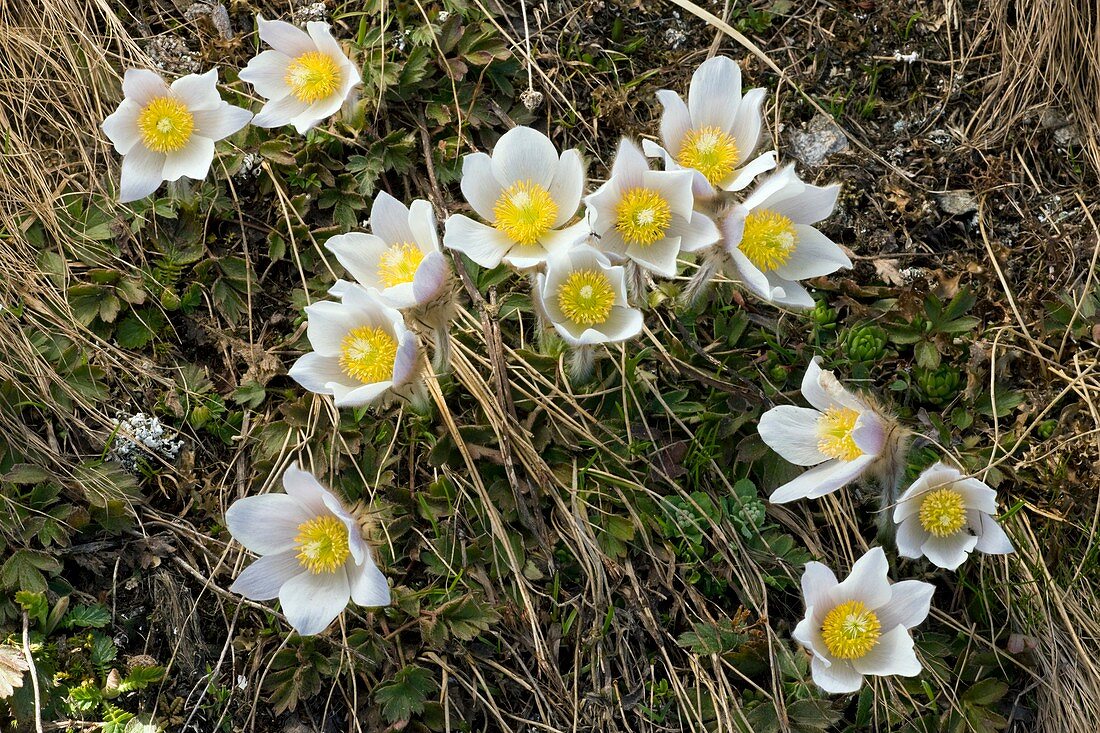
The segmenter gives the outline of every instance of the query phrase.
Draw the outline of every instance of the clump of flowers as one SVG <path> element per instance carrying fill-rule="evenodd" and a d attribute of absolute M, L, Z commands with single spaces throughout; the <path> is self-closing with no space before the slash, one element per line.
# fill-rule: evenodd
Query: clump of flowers
<path fill-rule="evenodd" d="M 363 537 L 359 519 L 333 494 L 322 486 L 312 474 L 299 468 L 295 462 L 282 475 L 285 492 L 246 497 L 238 500 L 225 512 L 226 524 L 234 539 L 260 556 L 237 577 L 229 589 L 253 600 L 262 601 L 278 598 L 287 621 L 299 634 L 308 635 L 320 633 L 344 610 L 350 600 L 361 606 L 376 607 L 390 605 L 390 591 L 388 582 L 375 563 L 371 549 Z"/>
<path fill-rule="evenodd" d="M 112 420 L 115 430 L 115 436 L 110 455 L 131 473 L 139 473 L 142 469 L 155 466 L 162 461 L 169 464 L 175 463 L 184 444 L 182 439 L 176 439 L 176 434 L 162 424 L 158 417 L 140 412 L 128 417 L 120 415 Z"/>

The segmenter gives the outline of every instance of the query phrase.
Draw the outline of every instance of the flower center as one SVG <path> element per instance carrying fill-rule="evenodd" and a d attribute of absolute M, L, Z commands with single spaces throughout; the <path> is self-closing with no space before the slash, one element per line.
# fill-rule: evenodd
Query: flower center
<path fill-rule="evenodd" d="M 931 534 L 938 537 L 947 537 L 955 534 L 966 524 L 966 515 L 965 504 L 961 493 L 956 490 L 948 488 L 942 488 L 926 495 L 922 500 L 919 515 L 919 520 L 923 528 Z"/>
<path fill-rule="evenodd" d="M 144 144 L 149 150 L 161 153 L 174 152 L 184 147 L 191 137 L 194 127 L 194 117 L 183 102 L 171 97 L 157 97 L 143 107 L 137 118 L 137 124 Z"/>
<path fill-rule="evenodd" d="M 847 461 L 854 460 L 864 453 L 855 442 L 852 436 L 852 432 L 861 413 L 853 409 L 842 407 L 833 407 L 822 413 L 817 422 L 818 438 L 818 450 L 826 456 Z"/>
<path fill-rule="evenodd" d="M 351 330 L 344 338 L 341 347 L 340 365 L 347 375 L 364 383 L 375 383 L 392 379 L 398 344 L 395 338 L 381 328 L 365 326 Z"/>
<path fill-rule="evenodd" d="M 346 525 L 335 516 L 326 515 L 316 517 L 300 524 L 295 542 L 298 551 L 297 558 L 302 566 L 310 572 L 316 574 L 333 572 L 345 562 L 350 554 L 349 545 L 349 531 Z"/>
<path fill-rule="evenodd" d="M 731 174 L 739 161 L 740 153 L 733 137 L 718 127 L 708 126 L 688 131 L 682 143 L 676 159 L 680 166 L 697 170 L 705 176 L 711 184 L 718 185 Z"/>
<path fill-rule="evenodd" d="M 609 277 L 598 269 L 573 271 L 558 290 L 558 304 L 564 315 L 574 323 L 584 325 L 602 324 L 607 320 L 615 301 L 615 293 Z"/>
<path fill-rule="evenodd" d="M 669 203 L 659 192 L 648 188 L 635 188 L 626 192 L 622 197 L 616 209 L 616 228 L 628 244 L 647 246 L 663 238 L 671 223 L 671 211 Z"/>
<path fill-rule="evenodd" d="M 528 180 L 515 183 L 502 193 L 494 206 L 494 217 L 496 226 L 517 243 L 527 246 L 537 243 L 552 227 L 557 217 L 558 207 L 548 191 L 540 185 Z"/>
<path fill-rule="evenodd" d="M 762 272 L 774 270 L 787 262 L 797 243 L 797 236 L 792 221 L 786 216 L 767 210 L 749 212 L 745 222 L 743 235 L 739 247 L 743 254 Z"/>
<path fill-rule="evenodd" d="M 378 271 L 379 280 L 387 287 L 391 287 L 413 281 L 416 272 L 424 257 L 422 250 L 414 244 L 406 243 L 401 243 L 390 246 L 380 257 Z"/>
<path fill-rule="evenodd" d="M 287 67 L 285 81 L 299 101 L 312 104 L 333 94 L 339 89 L 341 78 L 340 66 L 335 59 L 319 51 L 311 51 L 294 58 Z"/>
<path fill-rule="evenodd" d="M 841 604 L 832 609 L 825 617 L 821 630 L 824 643 L 832 656 L 846 660 L 863 658 L 877 644 L 881 634 L 881 624 L 876 614 L 867 608 L 863 602 L 853 600 Z"/>

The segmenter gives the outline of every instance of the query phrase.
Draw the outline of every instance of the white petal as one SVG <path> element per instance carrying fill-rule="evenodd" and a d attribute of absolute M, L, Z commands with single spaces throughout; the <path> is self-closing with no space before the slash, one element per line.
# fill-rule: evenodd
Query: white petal
<path fill-rule="evenodd" d="M 631 244 L 626 247 L 626 255 L 643 268 L 660 276 L 668 278 L 674 277 L 677 271 L 677 258 L 681 249 L 680 245 L 681 241 L 678 236 L 667 236 L 648 245 Z"/>
<path fill-rule="evenodd" d="M 737 246 L 730 246 L 731 242 L 727 236 L 725 243 L 728 252 L 742 284 L 754 293 L 763 298 L 771 300 L 772 288 L 768 277 L 751 262 Z"/>
<path fill-rule="evenodd" d="M 164 179 L 163 172 L 165 161 L 164 154 L 151 151 L 143 145 L 134 146 L 123 158 L 121 173 L 119 202 L 124 203 L 141 199 L 153 193 Z"/>
<path fill-rule="evenodd" d="M 283 21 L 269 21 L 257 15 L 258 30 L 260 38 L 273 48 L 292 58 L 297 57 L 305 53 L 317 50 L 316 45 L 309 35 L 299 28 Z"/>
<path fill-rule="evenodd" d="M 900 556 L 910 558 L 918 558 L 922 556 L 922 547 L 930 536 L 916 517 L 908 517 L 897 525 L 896 542 Z"/>
<path fill-rule="evenodd" d="M 383 285 L 378 274 L 381 255 L 388 249 L 387 243 L 377 236 L 356 231 L 343 235 L 339 235 L 329 238 L 325 243 L 325 247 L 334 254 L 339 262 L 360 285 L 382 289 Z"/>
<path fill-rule="evenodd" d="M 814 607 L 810 604 L 807 608 L 806 616 L 796 625 L 792 632 L 792 638 L 798 642 L 806 649 L 817 655 L 815 640 L 816 637 L 815 628 L 819 622 L 814 618 Z"/>
<path fill-rule="evenodd" d="M 342 369 L 337 358 L 332 356 L 324 356 L 316 352 L 309 352 L 300 357 L 289 370 L 288 375 L 308 391 L 318 394 L 330 395 L 334 393 L 333 384 L 349 384 L 352 380 Z"/>
<path fill-rule="evenodd" d="M 1014 548 L 1010 540 L 998 522 L 988 515 L 982 514 L 980 518 L 981 525 L 980 532 L 976 547 L 979 551 L 990 554 L 1008 554 L 1014 552 Z"/>
<path fill-rule="evenodd" d="M 640 332 L 643 322 L 643 317 L 640 311 L 630 308 L 614 307 L 605 322 L 596 326 L 576 324 L 566 319 L 554 320 L 553 325 L 563 340 L 571 346 L 594 345 L 604 343 L 615 343 L 631 338 Z"/>
<path fill-rule="evenodd" d="M 994 514 L 997 510 L 996 491 L 983 482 L 975 478 L 968 478 L 957 481 L 951 487 L 962 495 L 966 507 L 987 514 Z"/>
<path fill-rule="evenodd" d="M 799 283 L 781 278 L 771 273 L 767 273 L 770 289 L 770 295 L 767 299 L 776 304 L 795 309 L 806 309 L 815 307 L 815 302 L 806 289 Z"/>
<path fill-rule="evenodd" d="M 777 163 L 775 151 L 768 151 L 758 156 L 734 173 L 729 181 L 723 184 L 723 189 L 729 191 L 740 191 L 752 184 L 758 175 L 776 168 Z"/>
<path fill-rule="evenodd" d="M 277 598 L 283 585 L 293 578 L 302 573 L 303 569 L 298 560 L 296 551 L 292 550 L 287 552 L 261 557 L 244 569 L 231 585 L 229 590 L 255 601 L 264 601 Z"/>
<path fill-rule="evenodd" d="M 442 295 L 450 273 L 450 260 L 441 252 L 436 251 L 428 254 L 421 263 L 416 271 L 412 285 L 413 299 L 415 303 L 423 304 L 435 301 Z"/>
<path fill-rule="evenodd" d="M 549 231 L 542 239 L 540 243 L 547 252 L 552 253 L 568 250 L 584 243 L 590 234 L 590 230 L 587 222 L 582 220 L 564 228 Z"/>
<path fill-rule="evenodd" d="M 413 235 L 415 242 L 426 255 L 435 252 L 440 252 L 440 246 L 438 232 L 438 226 L 432 205 L 424 199 L 415 199 L 409 206 L 408 225 Z"/>
<path fill-rule="evenodd" d="M 811 561 L 806 564 L 801 580 L 801 587 L 804 600 L 808 608 L 814 607 L 821 608 L 827 607 L 831 602 L 831 592 L 838 584 L 837 578 L 831 569 L 819 562 Z"/>
<path fill-rule="evenodd" d="M 217 81 L 217 69 L 215 68 L 203 74 L 189 74 L 174 81 L 170 86 L 174 96 L 184 103 L 191 112 L 217 109 L 216 108 L 223 103 L 216 87 Z"/>
<path fill-rule="evenodd" d="M 929 561 L 939 567 L 950 570 L 955 570 L 965 561 L 969 553 L 976 545 L 978 538 L 967 532 L 961 531 L 947 537 L 930 536 L 922 547 L 922 552 Z"/>
<path fill-rule="evenodd" d="M 840 184 L 835 184 L 823 187 L 805 184 L 799 195 L 776 201 L 769 202 L 768 208 L 791 219 L 795 224 L 808 225 L 821 221 L 831 215 L 840 191 Z"/>
<path fill-rule="evenodd" d="M 788 280 L 799 280 L 831 274 L 841 268 L 851 268 L 853 264 L 841 248 L 812 226 L 795 224 L 794 227 L 796 235 L 796 244 L 787 261 L 774 270 L 778 276 Z"/>
<path fill-rule="evenodd" d="M 494 208 L 503 191 L 503 187 L 494 174 L 491 159 L 487 154 L 478 152 L 464 156 L 463 161 L 460 188 L 466 200 L 481 218 L 490 222 L 495 220 Z"/>
<path fill-rule="evenodd" d="M 574 149 L 563 151 L 557 166 L 553 181 L 548 190 L 551 197 L 558 206 L 558 212 L 553 227 L 558 228 L 564 225 L 576 215 L 582 197 L 585 178 L 584 164 L 578 151 Z"/>
<path fill-rule="evenodd" d="M 817 409 L 823 411 L 838 407 L 845 407 L 862 412 L 868 409 L 840 384 L 831 371 L 821 370 L 822 357 L 816 356 L 809 363 L 800 388 L 802 394 L 811 405 Z"/>
<path fill-rule="evenodd" d="M 813 681 L 823 690 L 828 693 L 835 694 L 853 693 L 859 690 L 863 681 L 863 676 L 852 667 L 851 663 L 839 659 L 830 665 L 816 656 L 811 660 L 811 670 Z"/>
<path fill-rule="evenodd" d="M 835 588 L 832 594 L 833 600 L 838 603 L 854 600 L 861 601 L 871 610 L 877 609 L 887 604 L 892 598 L 891 584 L 888 578 L 889 565 L 882 547 L 873 547 L 855 562 L 848 577 Z"/>
<path fill-rule="evenodd" d="M 618 182 L 620 190 L 626 190 L 643 185 L 643 175 L 651 171 L 645 156 L 635 143 L 626 137 L 622 137 L 620 141 L 611 169 L 611 178 Z"/>
<path fill-rule="evenodd" d="M 167 153 L 163 171 L 163 178 L 168 181 L 174 181 L 183 176 L 196 180 L 204 180 L 207 174 L 214 156 L 214 143 L 211 139 L 193 134 L 184 147 L 179 150 Z"/>
<path fill-rule="evenodd" d="M 899 625 L 907 629 L 915 627 L 924 621 L 929 614 L 931 601 L 935 588 L 932 584 L 915 580 L 904 580 L 890 586 L 891 598 L 886 604 L 875 611 L 884 630 Z"/>
<path fill-rule="evenodd" d="M 529 127 L 517 126 L 504 134 L 497 143 L 492 155 L 492 167 L 495 177 L 502 186 L 507 187 L 517 182 L 528 181 L 548 189 L 554 181 L 559 158 L 552 142 L 543 134 Z"/>
<path fill-rule="evenodd" d="M 314 43 L 317 50 L 329 56 L 335 60 L 341 61 L 347 58 L 343 50 L 332 34 L 328 23 L 317 21 L 311 21 L 306 23 L 306 31 Z"/>
<path fill-rule="evenodd" d="M 391 195 L 383 191 L 378 193 L 372 205 L 370 223 L 373 234 L 382 239 L 387 245 L 406 244 L 415 244 L 415 237 L 409 225 L 409 210 L 406 206 Z"/>
<path fill-rule="evenodd" d="M 346 570 L 341 567 L 332 573 L 317 573 L 305 572 L 287 581 L 282 587 L 279 597 L 283 612 L 291 626 L 301 635 L 312 635 L 323 631 L 346 607 L 351 594 Z"/>
<path fill-rule="evenodd" d="M 857 447 L 866 455 L 877 456 L 882 450 L 885 444 L 886 434 L 886 429 L 881 419 L 873 412 L 869 410 L 860 413 L 852 429 L 850 436 Z"/>
<path fill-rule="evenodd" d="M 142 108 L 130 99 L 124 99 L 116 110 L 103 121 L 101 127 L 120 155 L 126 155 L 141 139 L 141 134 L 137 124 L 137 120 Z"/>
<path fill-rule="evenodd" d="M 393 381 L 385 381 L 366 384 L 350 389 L 344 389 L 338 388 L 334 390 L 334 403 L 336 407 L 359 407 L 371 405 L 376 402 L 393 387 Z"/>
<path fill-rule="evenodd" d="M 778 202 L 790 196 L 794 196 L 804 188 L 804 184 L 800 180 L 795 172 L 793 164 L 788 164 L 767 177 L 761 180 L 754 190 L 743 200 L 742 205 L 748 209 L 769 209 Z"/>
<path fill-rule="evenodd" d="M 475 221 L 461 214 L 453 214 L 446 220 L 443 242 L 446 247 L 463 253 L 480 266 L 486 268 L 493 268 L 500 264 L 501 260 L 514 245 L 510 238 L 501 231 Z"/>
<path fill-rule="evenodd" d="M 300 525 L 310 519 L 310 515 L 298 501 L 286 494 L 275 493 L 245 497 L 234 502 L 225 513 L 225 523 L 234 539 L 253 552 L 263 555 L 275 554 L 291 550 Z"/>
<path fill-rule="evenodd" d="M 690 83 L 688 97 L 688 106 L 693 127 L 714 126 L 727 132 L 731 130 L 741 99 L 741 73 L 739 67 L 733 60 L 722 56 L 715 56 L 702 64 L 694 73 Z"/>
<path fill-rule="evenodd" d="M 324 498 L 330 494 L 311 472 L 299 468 L 297 462 L 292 462 L 283 474 L 282 481 L 285 492 L 297 501 L 313 516 L 323 516 L 330 513 Z"/>
<path fill-rule="evenodd" d="M 254 118 L 252 122 L 256 127 L 270 128 L 281 127 L 289 124 L 309 107 L 308 103 L 291 94 L 279 99 L 273 99 L 264 104 L 261 110 Z"/>
<path fill-rule="evenodd" d="M 252 112 L 223 102 L 216 109 L 199 111 L 194 114 L 195 130 L 196 134 L 214 141 L 221 140 L 244 128 L 253 118 Z"/>
<path fill-rule="evenodd" d="M 659 90 L 656 95 L 663 108 L 663 112 L 660 123 L 660 132 L 663 145 L 673 156 L 679 152 L 686 134 L 691 130 L 692 120 L 687 106 L 679 94 L 669 90 Z M 657 157 L 654 153 L 647 149 L 646 154 L 650 157 Z M 644 150 L 648 141 L 643 141 Z"/>
<path fill-rule="evenodd" d="M 347 334 L 355 325 L 355 313 L 344 304 L 332 301 L 320 301 L 307 306 L 305 310 L 308 319 L 307 334 L 309 341 L 314 350 L 324 356 L 334 357 L 342 355 L 342 343 Z"/>
<path fill-rule="evenodd" d="M 170 95 L 169 88 L 161 76 L 151 70 L 143 69 L 127 69 L 124 75 L 122 87 L 125 98 L 131 100 L 141 108 L 154 99 Z"/>
<path fill-rule="evenodd" d="M 692 172 L 687 170 L 675 171 L 652 171 L 646 170 L 642 175 L 642 185 L 646 188 L 656 191 L 668 204 L 672 214 L 686 219 L 690 217 L 694 204 L 694 198 L 692 188 Z"/>
<path fill-rule="evenodd" d="M 620 184 L 621 180 L 614 176 L 585 198 L 586 212 L 584 219 L 590 226 L 593 231 L 601 235 L 601 239 L 609 234 L 614 233 L 617 222 L 616 209 L 621 200 L 623 189 Z M 615 239 L 620 253 L 624 250 L 626 245 L 622 241 L 620 236 Z M 608 244 L 602 241 L 598 244 L 603 250 Z"/>
<path fill-rule="evenodd" d="M 766 95 L 766 88 L 757 88 L 749 91 L 745 94 L 738 107 L 732 124 L 731 135 L 735 141 L 742 161 L 747 160 L 758 145 L 763 121 L 761 111 L 762 104 Z"/>
<path fill-rule="evenodd" d="M 834 491 L 857 478 L 875 460 L 875 456 L 861 456 L 852 461 L 831 460 L 805 472 L 795 479 L 777 488 L 768 499 L 773 503 L 784 503 L 803 498 L 818 498 Z"/>
<path fill-rule="evenodd" d="M 913 676 L 919 674 L 922 668 L 915 655 L 913 639 L 903 626 L 896 626 L 892 629 L 882 634 L 875 646 L 863 657 L 852 660 L 852 665 L 859 673 L 880 676 L 894 675 Z"/>
<path fill-rule="evenodd" d="M 819 410 L 788 405 L 780 405 L 770 409 L 759 418 L 758 431 L 764 442 L 787 461 L 799 466 L 814 466 L 829 459 L 818 448 L 820 438 L 818 434 L 818 424 L 822 414 Z"/>
<path fill-rule="evenodd" d="M 303 111 L 292 119 L 291 123 L 300 134 L 305 134 L 319 123 L 336 113 L 343 106 L 345 99 L 338 91 L 327 97 L 312 103 Z"/>
<path fill-rule="evenodd" d="M 406 332 L 400 341 L 397 353 L 396 353 L 392 380 L 395 386 L 400 387 L 411 381 L 415 376 L 419 364 L 420 352 L 419 338 L 411 332 Z"/>
<path fill-rule="evenodd" d="M 322 495 L 322 499 L 328 512 L 343 523 L 348 533 L 349 550 L 351 554 L 350 561 L 357 564 L 363 562 L 369 553 L 369 549 L 362 537 L 358 521 L 346 510 L 341 502 L 332 494 L 326 491 Z"/>
<path fill-rule="evenodd" d="M 292 94 L 292 90 L 286 82 L 287 70 L 292 60 L 290 56 L 274 49 L 264 51 L 251 59 L 244 69 L 240 70 L 238 77 L 252 85 L 258 94 L 267 99 L 280 99 Z"/>
<path fill-rule="evenodd" d="M 350 583 L 351 600 L 360 606 L 371 607 L 377 607 L 388 606 L 391 601 L 390 587 L 386 578 L 376 565 L 369 552 L 362 565 L 356 565 L 349 559 L 346 569 Z"/>
<path fill-rule="evenodd" d="M 692 213 L 690 220 L 682 220 L 674 218 L 672 225 L 667 233 L 668 236 L 677 236 L 681 237 L 680 249 L 685 252 L 695 252 L 718 243 L 721 238 L 721 234 L 714 221 L 704 214 L 696 211 Z"/>

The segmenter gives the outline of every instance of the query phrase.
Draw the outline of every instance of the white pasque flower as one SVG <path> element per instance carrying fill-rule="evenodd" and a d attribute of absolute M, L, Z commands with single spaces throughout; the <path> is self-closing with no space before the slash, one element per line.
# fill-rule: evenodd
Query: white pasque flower
<path fill-rule="evenodd" d="M 921 474 L 899 499 L 893 513 L 894 522 L 898 525 L 896 541 L 900 556 L 912 558 L 926 557 L 936 566 L 950 570 L 956 570 L 974 549 L 990 554 L 1007 554 L 1015 551 L 1003 528 L 990 516 L 997 511 L 996 491 L 980 480 L 966 477 L 953 467 L 937 462 Z"/>
<path fill-rule="evenodd" d="M 268 100 L 255 118 L 254 125 L 270 128 L 292 124 L 300 134 L 304 134 L 322 120 L 339 110 L 361 79 L 359 70 L 349 59 L 331 33 L 327 23 L 314 21 L 306 23 L 306 31 L 284 21 L 269 21 L 257 15 L 259 37 L 272 48 L 255 56 L 239 74 L 239 78 L 250 83 L 260 95 Z"/>
<path fill-rule="evenodd" d="M 760 183 L 742 203 L 735 205 L 720 222 L 724 240 L 724 247 L 745 286 L 764 299 L 782 305 L 805 308 L 814 307 L 814 301 L 798 280 L 830 274 L 841 268 L 852 268 L 852 263 L 840 247 L 811 225 L 824 219 L 832 213 L 840 188 L 838 184 L 822 187 L 805 183 L 799 179 L 792 166 L 787 166 Z"/>
<path fill-rule="evenodd" d="M 496 267 L 502 261 L 516 269 L 529 269 L 544 263 L 549 253 L 570 247 L 587 233 L 587 224 L 582 221 L 565 226 L 575 215 L 579 206 L 585 179 L 584 165 L 577 150 L 571 149 L 559 155 L 553 143 L 543 133 L 519 125 L 499 138 L 491 156 L 480 152 L 464 156 L 460 186 L 464 196 L 476 213 L 491 225 L 482 224 L 464 215 L 451 215 L 445 223 L 444 246 L 465 254 L 478 265 L 488 268 Z"/>
<path fill-rule="evenodd" d="M 864 675 L 885 676 L 889 675 L 914 676 L 922 671 L 909 630 L 924 621 L 929 614 L 931 598 L 935 589 L 932 584 L 914 580 L 891 583 L 888 578 L 888 562 L 881 547 L 871 549 L 854 564 L 848 577 L 840 583 L 828 567 L 818 562 L 808 562 L 801 580 L 806 613 L 791 635 L 812 654 L 811 671 L 814 682 L 828 693 L 851 693 L 861 688 Z"/>
<path fill-rule="evenodd" d="M 801 393 L 812 407 L 808 408 L 789 405 L 775 406 L 761 416 L 758 426 L 759 433 L 764 442 L 788 461 L 797 465 L 815 467 L 776 489 L 769 498 L 772 503 L 784 503 L 803 498 L 818 498 L 834 491 L 858 477 L 876 461 L 886 448 L 887 437 L 895 431 L 890 420 L 865 401 L 845 389 L 830 371 L 820 369 L 821 357 L 815 357 L 808 366 L 801 384 Z"/>
<path fill-rule="evenodd" d="M 301 356 L 289 370 L 289 375 L 305 388 L 315 393 L 333 395 L 336 407 L 356 407 L 374 403 L 389 393 L 409 385 L 416 377 L 420 356 L 419 340 L 406 326 L 401 313 L 383 303 L 377 293 L 349 283 L 340 289 L 341 301 L 321 301 L 304 308 L 308 317 L 307 336 L 314 351 Z"/>
<path fill-rule="evenodd" d="M 610 179 L 586 198 L 592 229 L 599 237 L 598 249 L 618 260 L 630 260 L 650 271 L 665 277 L 676 275 L 676 260 L 680 251 L 693 252 L 716 243 L 721 235 L 711 219 L 702 213 L 693 211 L 692 176 L 690 171 L 651 171 L 645 157 L 633 142 L 623 137 L 613 164 Z"/>
<path fill-rule="evenodd" d="M 427 304 L 440 297 L 448 281 L 451 266 L 440 248 L 432 204 L 424 200 L 416 200 L 408 207 L 389 194 L 382 191 L 374 200 L 370 216 L 371 234 L 356 232 L 330 237 L 325 245 L 361 286 L 378 290 L 380 297 L 389 305 L 401 309 Z"/>
<path fill-rule="evenodd" d="M 760 88 L 751 90 L 742 97 L 742 82 L 740 68 L 731 58 L 717 56 L 707 60 L 696 69 L 690 82 L 687 104 L 675 91 L 659 90 L 657 96 L 664 109 L 660 125 L 662 145 L 643 140 L 643 148 L 647 156 L 663 158 L 666 170 L 692 169 L 695 195 L 700 198 L 713 198 L 720 190 L 739 191 L 747 187 L 756 176 L 776 166 L 775 151 L 769 151 L 749 160 L 760 141 L 762 125 L 761 106 L 767 90 Z"/>
<path fill-rule="evenodd" d="M 175 181 L 184 176 L 197 180 L 205 179 L 214 156 L 215 143 L 245 127 L 252 118 L 252 112 L 223 102 L 217 90 L 217 68 L 202 74 L 191 74 L 175 80 L 170 86 L 155 72 L 143 69 L 127 69 L 123 79 L 124 98 L 116 110 L 102 122 L 101 127 L 119 154 L 123 156 L 119 200 L 125 202 L 138 200 L 154 192 L 162 181 Z"/>
<path fill-rule="evenodd" d="M 301 635 L 315 634 L 326 628 L 345 608 L 349 599 L 362 606 L 374 607 L 390 605 L 390 591 L 386 578 L 377 567 L 356 519 L 331 492 L 325 489 L 312 474 L 292 463 L 283 475 L 284 492 L 245 497 L 234 502 L 225 513 L 226 525 L 234 538 L 249 550 L 261 556 L 237 577 L 229 589 L 255 601 L 279 599 L 284 614 L 292 627 Z"/>
<path fill-rule="evenodd" d="M 612 266 L 604 255 L 590 246 L 582 244 L 567 250 L 552 254 L 547 261 L 546 272 L 537 274 L 535 295 L 543 311 L 563 340 L 572 346 L 591 346 L 596 344 L 621 342 L 639 334 L 643 320 L 642 312 L 628 305 L 624 267 Z"/>

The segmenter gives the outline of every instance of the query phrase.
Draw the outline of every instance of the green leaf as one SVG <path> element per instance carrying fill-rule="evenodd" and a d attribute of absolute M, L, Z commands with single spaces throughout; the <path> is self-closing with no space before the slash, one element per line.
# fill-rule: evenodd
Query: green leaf
<path fill-rule="evenodd" d="M 164 667 L 152 665 L 147 666 L 139 665 L 132 668 L 127 676 L 120 684 L 118 689 L 120 693 L 124 693 L 133 691 L 143 689 L 151 684 L 158 682 L 163 678 L 166 671 Z"/>
<path fill-rule="evenodd" d="M 41 592 L 18 591 L 15 595 L 16 602 L 27 614 L 30 620 L 32 620 L 38 625 L 44 625 L 48 611 L 48 603 L 45 594 Z"/>
<path fill-rule="evenodd" d="M 90 654 L 92 663 L 98 667 L 104 667 L 108 665 L 116 659 L 118 651 L 110 637 L 100 634 L 94 634 Z"/>
<path fill-rule="evenodd" d="M 381 707 L 383 715 L 390 724 L 409 720 L 413 715 L 423 711 L 425 702 L 429 693 L 436 689 L 436 682 L 428 671 L 417 665 L 409 665 L 400 670 L 389 680 L 378 685 L 374 693 L 375 700 Z"/>
<path fill-rule="evenodd" d="M 20 484 L 34 484 L 47 481 L 53 476 L 43 468 L 33 464 L 21 463 L 15 465 L 3 476 L 3 480 L 11 483 Z"/>
<path fill-rule="evenodd" d="M 917 364 L 922 367 L 932 369 L 940 365 L 941 356 L 934 343 L 927 341 L 919 341 L 914 348 Z"/>
<path fill-rule="evenodd" d="M 86 605 L 82 604 L 74 607 L 67 613 L 62 622 L 62 627 L 67 629 L 80 628 L 104 628 L 110 621 L 110 612 L 102 605 Z"/>
<path fill-rule="evenodd" d="M 1009 689 L 1008 685 L 1003 681 L 991 678 L 979 681 L 963 693 L 962 700 L 975 705 L 988 706 L 1002 699 Z"/>
<path fill-rule="evenodd" d="M 119 346 L 126 349 L 139 349 L 145 347 L 156 334 L 139 318 L 133 313 L 120 320 L 116 330 L 116 339 Z"/>
<path fill-rule="evenodd" d="M 266 391 L 264 386 L 254 381 L 250 381 L 243 384 L 235 390 L 232 396 L 233 401 L 240 405 L 253 409 L 259 408 L 266 396 Z"/>
<path fill-rule="evenodd" d="M 45 592 L 47 584 L 43 573 L 55 573 L 60 571 L 61 567 L 58 561 L 46 553 L 25 549 L 21 549 L 13 553 L 0 569 L 0 585 L 9 588 L 25 590 L 35 592 Z"/>

